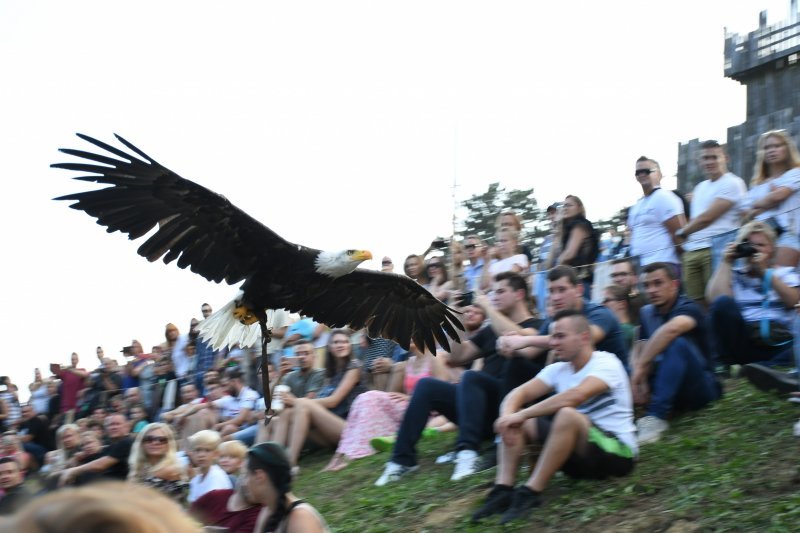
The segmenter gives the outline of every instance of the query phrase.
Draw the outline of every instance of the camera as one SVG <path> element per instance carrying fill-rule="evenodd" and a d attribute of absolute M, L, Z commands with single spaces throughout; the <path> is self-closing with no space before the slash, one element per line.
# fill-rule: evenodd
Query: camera
<path fill-rule="evenodd" d="M 441 237 L 438 237 L 431 242 L 431 247 L 434 248 L 440 249 L 445 248 L 449 246 L 449 240 L 445 239 Z"/>
<path fill-rule="evenodd" d="M 465 307 L 473 304 L 473 297 L 474 295 L 472 291 L 462 292 L 456 299 L 456 302 L 458 306 Z"/>
<path fill-rule="evenodd" d="M 733 259 L 745 258 L 750 257 L 757 253 L 756 249 L 749 241 L 745 240 L 737 244 L 734 250 Z"/>

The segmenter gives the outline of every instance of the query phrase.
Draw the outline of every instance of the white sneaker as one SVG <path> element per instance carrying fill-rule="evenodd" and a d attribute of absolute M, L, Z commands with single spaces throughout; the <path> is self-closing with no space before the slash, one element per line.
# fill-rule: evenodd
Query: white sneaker
<path fill-rule="evenodd" d="M 456 456 L 456 451 L 451 451 L 437 457 L 434 464 L 444 464 L 451 463 L 455 460 Z"/>
<path fill-rule="evenodd" d="M 405 475 L 414 471 L 419 468 L 417 465 L 413 466 L 407 466 L 398 464 L 390 461 L 386 465 L 383 473 L 374 484 L 376 486 L 383 486 L 391 482 L 395 482 Z"/>
<path fill-rule="evenodd" d="M 666 421 L 654 416 L 645 416 L 636 421 L 638 435 L 637 440 L 638 444 L 641 445 L 652 443 L 658 441 L 664 432 L 668 429 L 669 425 Z"/>
<path fill-rule="evenodd" d="M 800 437 L 800 420 L 799 420 L 795 423 L 794 428 L 794 436 L 796 437 Z"/>
<path fill-rule="evenodd" d="M 473 450 L 462 450 L 457 453 L 455 459 L 455 468 L 450 481 L 457 481 L 469 476 L 478 472 L 478 462 L 479 456 L 477 452 Z"/>

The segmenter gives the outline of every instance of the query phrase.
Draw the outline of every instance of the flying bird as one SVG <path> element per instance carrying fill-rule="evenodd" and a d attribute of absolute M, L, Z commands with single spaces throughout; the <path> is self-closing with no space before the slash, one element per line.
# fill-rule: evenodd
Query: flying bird
<path fill-rule="evenodd" d="M 71 208 L 84 211 L 111 233 L 119 231 L 136 241 L 158 227 L 137 250 L 140 255 L 153 262 L 163 257 L 163 263 L 177 262 L 178 267 L 187 268 L 211 281 L 232 284 L 243 282 L 237 297 L 201 324 L 201 335 L 216 347 L 234 342 L 253 343 L 261 332 L 263 352 L 270 335 L 267 310 L 281 308 L 310 317 L 331 327 L 366 328 L 368 336 L 392 339 L 407 350 L 412 339 L 417 347 L 436 353 L 437 343 L 449 351 L 448 338 L 459 341 L 458 329 L 464 329 L 455 311 L 437 299 L 412 279 L 400 275 L 357 268 L 360 263 L 372 257 L 365 250 L 322 251 L 289 242 L 238 208 L 223 196 L 181 177 L 158 163 L 122 137 L 115 136 L 132 154 L 79 133 L 80 138 L 106 151 L 110 156 L 73 149 L 60 149 L 64 153 L 84 159 L 80 162 L 52 164 L 52 167 L 87 173 L 74 179 L 111 185 L 105 188 L 61 196 L 55 200 L 73 201 Z"/>

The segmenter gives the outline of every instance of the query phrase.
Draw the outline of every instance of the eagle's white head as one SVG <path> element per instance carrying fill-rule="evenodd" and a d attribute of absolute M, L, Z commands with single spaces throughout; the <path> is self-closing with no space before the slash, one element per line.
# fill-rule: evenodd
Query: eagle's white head
<path fill-rule="evenodd" d="M 315 260 L 315 267 L 317 272 L 333 278 L 337 278 L 353 272 L 359 264 L 366 260 L 372 259 L 372 255 L 369 251 L 363 250 L 342 250 L 344 251 L 333 252 L 323 251 L 319 253 Z"/>

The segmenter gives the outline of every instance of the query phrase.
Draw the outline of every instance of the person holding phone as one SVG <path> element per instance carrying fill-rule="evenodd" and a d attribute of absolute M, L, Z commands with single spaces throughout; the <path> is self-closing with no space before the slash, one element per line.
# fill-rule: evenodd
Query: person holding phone
<path fill-rule="evenodd" d="M 86 381 L 89 375 L 85 368 L 78 368 L 79 360 L 78 353 L 72 352 L 69 366 L 64 367 L 57 363 L 50 364 L 50 371 L 62 381 L 61 399 L 61 412 L 65 417 L 64 423 L 71 423 L 74 419 L 78 401 L 82 393 L 86 386 Z"/>

